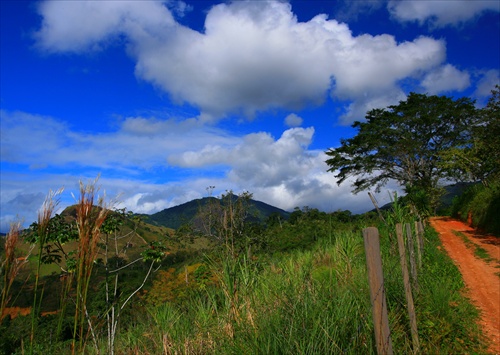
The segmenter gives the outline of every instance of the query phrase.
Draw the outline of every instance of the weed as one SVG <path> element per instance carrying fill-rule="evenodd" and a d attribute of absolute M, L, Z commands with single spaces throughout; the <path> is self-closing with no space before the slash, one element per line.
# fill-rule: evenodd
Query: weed
<path fill-rule="evenodd" d="M 490 256 L 490 255 L 485 249 L 471 241 L 466 235 L 461 232 L 455 231 L 453 231 L 454 234 L 461 238 L 461 240 L 465 243 L 466 247 L 474 251 L 474 255 L 478 258 L 483 260 L 488 263 L 489 263 L 495 260 L 495 259 Z"/>

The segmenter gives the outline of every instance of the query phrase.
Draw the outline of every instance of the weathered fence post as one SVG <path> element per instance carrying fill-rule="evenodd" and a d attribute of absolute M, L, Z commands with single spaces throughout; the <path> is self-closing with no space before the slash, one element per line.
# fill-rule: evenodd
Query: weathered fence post
<path fill-rule="evenodd" d="M 417 221 L 416 220 L 415 224 L 416 246 L 418 263 L 418 268 L 421 269 L 422 267 L 422 258 L 423 248 L 422 246 L 420 233 L 419 229 L 419 225 Z"/>
<path fill-rule="evenodd" d="M 383 215 L 378 206 L 377 200 L 375 200 L 375 198 L 370 191 L 369 193 L 368 191 L 368 196 L 370 196 L 370 201 L 371 199 L 374 206 L 377 211 L 378 215 L 381 221 L 385 223 L 384 215 Z"/>
<path fill-rule="evenodd" d="M 418 277 L 416 264 L 415 257 L 415 250 L 413 241 L 413 237 L 410 223 L 406 223 L 405 226 L 406 229 L 407 243 L 409 254 L 410 267 L 411 277 L 413 288 L 414 290 L 418 292 Z"/>
<path fill-rule="evenodd" d="M 399 253 L 402 270 L 404 286 L 407 303 L 407 308 L 409 316 L 411 329 L 411 333 L 414 353 L 418 353 L 420 349 L 419 342 L 416 317 L 410 282 L 406 260 L 406 256 L 405 245 L 403 235 L 403 228 L 401 224 L 396 224 L 396 232 L 397 236 Z"/>
<path fill-rule="evenodd" d="M 421 220 L 417 222 L 418 227 L 417 229 L 418 241 L 420 245 L 420 248 L 422 252 L 422 256 L 424 252 L 424 226 Z"/>
<path fill-rule="evenodd" d="M 365 247 L 368 274 L 370 289 L 370 298 L 372 306 L 372 311 L 377 351 L 378 355 L 389 355 L 393 354 L 388 320 L 387 307 L 383 278 L 380 248 L 379 234 L 377 228 L 370 227 L 363 230 L 364 243 Z"/>

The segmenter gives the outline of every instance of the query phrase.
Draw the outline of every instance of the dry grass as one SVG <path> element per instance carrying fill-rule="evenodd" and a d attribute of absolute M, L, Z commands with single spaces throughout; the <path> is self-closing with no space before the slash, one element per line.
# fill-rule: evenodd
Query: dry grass
<path fill-rule="evenodd" d="M 1 294 L 0 301 L 0 320 L 7 315 L 5 312 L 7 305 L 11 297 L 10 293 L 11 287 L 15 279 L 24 265 L 28 263 L 28 258 L 32 249 L 29 250 L 27 255 L 20 257 L 16 257 L 16 249 L 18 245 L 21 226 L 21 222 L 18 221 L 11 224 L 9 233 L 7 234 L 5 242 L 5 255 L 2 259 L 0 269 L 0 275 L 2 275 L 2 287 L 0 293 Z"/>
<path fill-rule="evenodd" d="M 80 341 L 80 349 L 83 349 L 83 345 L 85 322 L 87 320 L 92 337 L 95 341 L 92 325 L 87 315 L 87 295 L 93 269 L 93 266 L 99 252 L 100 230 L 109 212 L 109 208 L 104 204 L 104 198 L 97 196 L 99 189 L 96 185 L 98 177 L 92 183 L 85 184 L 80 180 L 80 194 L 76 204 L 76 222 L 78 233 L 78 239 L 77 260 L 75 273 L 76 277 L 76 308 L 74 320 L 73 349 L 75 349 L 77 334 Z"/>
<path fill-rule="evenodd" d="M 38 316 L 42 295 L 38 300 L 38 290 L 43 249 L 46 243 L 49 233 L 49 226 L 51 218 L 59 203 L 58 197 L 64 189 L 61 188 L 55 192 L 50 190 L 44 201 L 43 205 L 38 212 L 38 231 L 37 229 L 38 239 L 36 243 L 38 246 L 38 256 L 35 280 L 33 305 L 32 309 L 33 309 L 31 320 L 30 349 L 31 354 L 33 351 L 35 328 L 35 320 Z"/>

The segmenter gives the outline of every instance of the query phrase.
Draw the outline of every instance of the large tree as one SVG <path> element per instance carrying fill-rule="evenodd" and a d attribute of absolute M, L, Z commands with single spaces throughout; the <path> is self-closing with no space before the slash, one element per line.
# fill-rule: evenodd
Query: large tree
<path fill-rule="evenodd" d="M 480 134 L 481 139 L 484 144 L 481 151 L 484 159 L 484 164 L 481 164 L 483 181 L 491 180 L 500 178 L 500 85 L 496 85 L 486 107 L 482 111 L 482 125 L 483 129 Z"/>
<path fill-rule="evenodd" d="M 406 100 L 396 105 L 381 109 L 373 109 L 367 113 L 365 122 L 356 121 L 352 126 L 358 130 L 357 135 L 349 139 L 342 139 L 340 147 L 330 149 L 325 153 L 330 157 L 326 162 L 330 167 L 328 171 L 336 173 L 339 185 L 349 178 L 354 176 L 353 193 L 375 187 L 377 191 L 390 180 L 394 180 L 403 185 L 408 193 L 413 192 L 423 193 L 429 196 L 435 193 L 440 180 L 451 176 L 450 169 L 442 164 L 442 152 L 454 147 L 467 145 L 470 140 L 470 127 L 475 125 L 478 115 L 473 101 L 467 98 L 455 99 L 443 96 L 430 96 L 422 94 L 410 93 Z"/>
<path fill-rule="evenodd" d="M 471 127 L 471 139 L 469 143 L 465 145 L 452 147 L 443 153 L 442 157 L 444 166 L 452 171 L 457 178 L 470 181 L 481 181 L 484 185 L 488 186 L 489 182 L 499 178 L 500 176 L 500 86 L 497 85 L 494 89 L 486 107 L 480 110 L 477 123 Z"/>

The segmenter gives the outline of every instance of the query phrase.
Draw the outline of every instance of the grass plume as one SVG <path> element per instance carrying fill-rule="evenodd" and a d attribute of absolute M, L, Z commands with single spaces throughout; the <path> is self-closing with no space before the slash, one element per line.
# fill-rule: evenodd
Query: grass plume
<path fill-rule="evenodd" d="M 92 183 L 85 184 L 80 180 L 80 194 L 76 204 L 76 222 L 78 233 L 78 242 L 76 272 L 76 308 L 74 320 L 73 339 L 73 352 L 76 348 L 76 339 L 79 338 L 79 348 L 83 351 L 83 346 L 85 323 L 87 319 L 89 326 L 89 330 L 93 333 L 92 325 L 87 316 L 87 296 L 94 264 L 99 250 L 100 230 L 109 212 L 109 208 L 105 205 L 103 197 L 96 196 L 99 189 L 96 185 L 98 180 L 98 176 Z"/>
<path fill-rule="evenodd" d="M 31 314 L 31 323 L 30 346 L 30 353 L 33 354 L 33 345 L 35 330 L 35 321 L 38 316 L 39 305 L 43 295 L 43 291 L 38 300 L 38 289 L 43 250 L 47 240 L 49 232 L 49 227 L 50 221 L 59 203 L 59 195 L 63 192 L 64 188 L 61 188 L 56 191 L 50 190 L 38 212 L 38 228 L 37 233 L 38 237 L 36 241 L 38 248 L 38 252 L 37 265 L 35 277 L 34 295 L 33 306 Z"/>
<path fill-rule="evenodd" d="M 22 257 L 16 257 L 15 251 L 19 241 L 21 226 L 21 221 L 17 221 L 10 224 L 10 229 L 5 239 L 4 256 L 0 263 L 1 286 L 0 297 L 0 321 L 4 316 L 4 312 L 11 297 L 10 293 L 12 284 L 22 268 L 27 262 L 32 249 L 29 250 L 26 256 Z"/>

